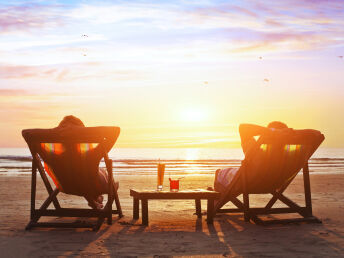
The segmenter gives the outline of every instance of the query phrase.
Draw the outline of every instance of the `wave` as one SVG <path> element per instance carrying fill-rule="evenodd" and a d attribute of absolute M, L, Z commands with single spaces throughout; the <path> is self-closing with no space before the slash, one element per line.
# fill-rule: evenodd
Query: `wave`
<path fill-rule="evenodd" d="M 5 156 L 0 156 L 0 160 L 7 160 L 22 161 L 32 161 L 32 157 L 30 156 L 13 156 L 7 155 Z"/>
<path fill-rule="evenodd" d="M 187 164 L 192 163 L 202 164 L 217 163 L 226 163 L 230 162 L 241 163 L 242 159 L 192 159 L 194 160 L 186 159 L 162 159 L 158 161 L 164 163 L 177 163 L 182 162 Z M 157 164 L 158 160 L 156 159 L 113 159 L 114 162 L 131 163 L 146 163 Z M 32 157 L 30 156 L 18 156 L 7 155 L 3 156 L 0 156 L 0 160 L 26 161 L 32 161 Z M 340 161 L 344 162 L 344 158 L 312 158 L 311 157 L 310 162 L 315 161 L 315 162 L 320 161 L 327 161 L 325 162 L 334 161 Z"/>
<path fill-rule="evenodd" d="M 194 160 L 178 159 L 162 159 L 159 161 L 166 164 L 166 172 L 173 174 L 213 174 L 217 168 L 232 167 L 239 167 L 242 160 L 237 158 L 233 159 L 210 159 L 212 158 Z M 152 175 L 156 173 L 158 160 L 150 158 L 134 159 L 129 158 L 115 159 L 114 157 L 114 172 L 119 174 L 134 175 Z M 0 155 L 0 174 L 27 174 L 31 173 L 31 165 L 32 157 L 25 155 L 20 156 L 18 155 Z M 311 173 L 344 173 L 344 159 L 337 156 L 332 158 L 326 157 L 318 157 L 310 159 L 309 165 Z M 105 167 L 103 160 L 99 167 Z"/>

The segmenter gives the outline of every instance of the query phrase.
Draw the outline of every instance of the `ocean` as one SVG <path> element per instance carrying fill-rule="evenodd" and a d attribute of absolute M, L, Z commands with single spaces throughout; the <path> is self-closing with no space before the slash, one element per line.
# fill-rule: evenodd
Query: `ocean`
<path fill-rule="evenodd" d="M 215 170 L 219 168 L 230 167 L 239 167 L 244 156 L 241 149 L 212 148 L 114 148 L 109 152 L 109 157 L 114 160 L 114 174 L 137 175 L 147 175 L 156 173 L 158 161 L 166 163 L 166 174 L 173 176 L 202 175 L 207 174 L 214 174 Z M 31 173 L 31 156 L 28 148 L 0 148 L 0 175 L 18 175 Z M 312 157 L 309 164 L 310 168 L 310 173 L 344 173 L 344 148 L 319 148 Z M 102 161 L 100 167 L 106 167 Z"/>

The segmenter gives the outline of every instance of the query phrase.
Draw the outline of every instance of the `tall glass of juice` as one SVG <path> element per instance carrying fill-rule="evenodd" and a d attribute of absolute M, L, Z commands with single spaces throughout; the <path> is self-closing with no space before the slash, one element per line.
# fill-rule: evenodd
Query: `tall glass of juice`
<path fill-rule="evenodd" d="M 163 187 L 164 174 L 165 170 L 165 164 L 161 163 L 158 163 L 158 169 L 157 173 L 158 171 L 157 180 L 157 189 L 158 191 L 162 191 Z"/>

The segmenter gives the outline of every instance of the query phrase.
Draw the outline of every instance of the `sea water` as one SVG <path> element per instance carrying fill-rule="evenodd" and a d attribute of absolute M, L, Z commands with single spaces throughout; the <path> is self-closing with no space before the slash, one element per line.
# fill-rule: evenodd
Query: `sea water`
<path fill-rule="evenodd" d="M 215 170 L 219 168 L 230 167 L 239 167 L 244 156 L 242 149 L 216 148 L 114 148 L 109 152 L 109 157 L 114 160 L 114 173 L 130 175 L 143 175 L 156 174 L 158 161 L 162 162 L 166 164 L 166 173 L 173 175 L 181 175 L 214 174 Z M 0 148 L 0 174 L 15 175 L 31 173 L 31 162 L 32 158 L 28 148 Z M 340 148 L 319 148 L 314 154 L 310 160 L 309 165 L 311 173 L 344 173 L 344 149 Z M 106 167 L 102 161 L 100 167 Z"/>

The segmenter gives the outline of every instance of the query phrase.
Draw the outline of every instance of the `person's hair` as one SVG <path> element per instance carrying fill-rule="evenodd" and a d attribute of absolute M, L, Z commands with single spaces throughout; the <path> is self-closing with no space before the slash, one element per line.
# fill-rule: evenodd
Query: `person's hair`
<path fill-rule="evenodd" d="M 59 123 L 58 127 L 73 126 L 80 126 L 85 127 L 85 126 L 82 121 L 78 118 L 72 115 L 68 115 L 70 116 L 65 116 L 61 122 Z"/>
<path fill-rule="evenodd" d="M 270 122 L 267 127 L 269 128 L 278 129 L 284 129 L 289 127 L 284 123 L 279 121 L 272 121 L 274 122 Z"/>

